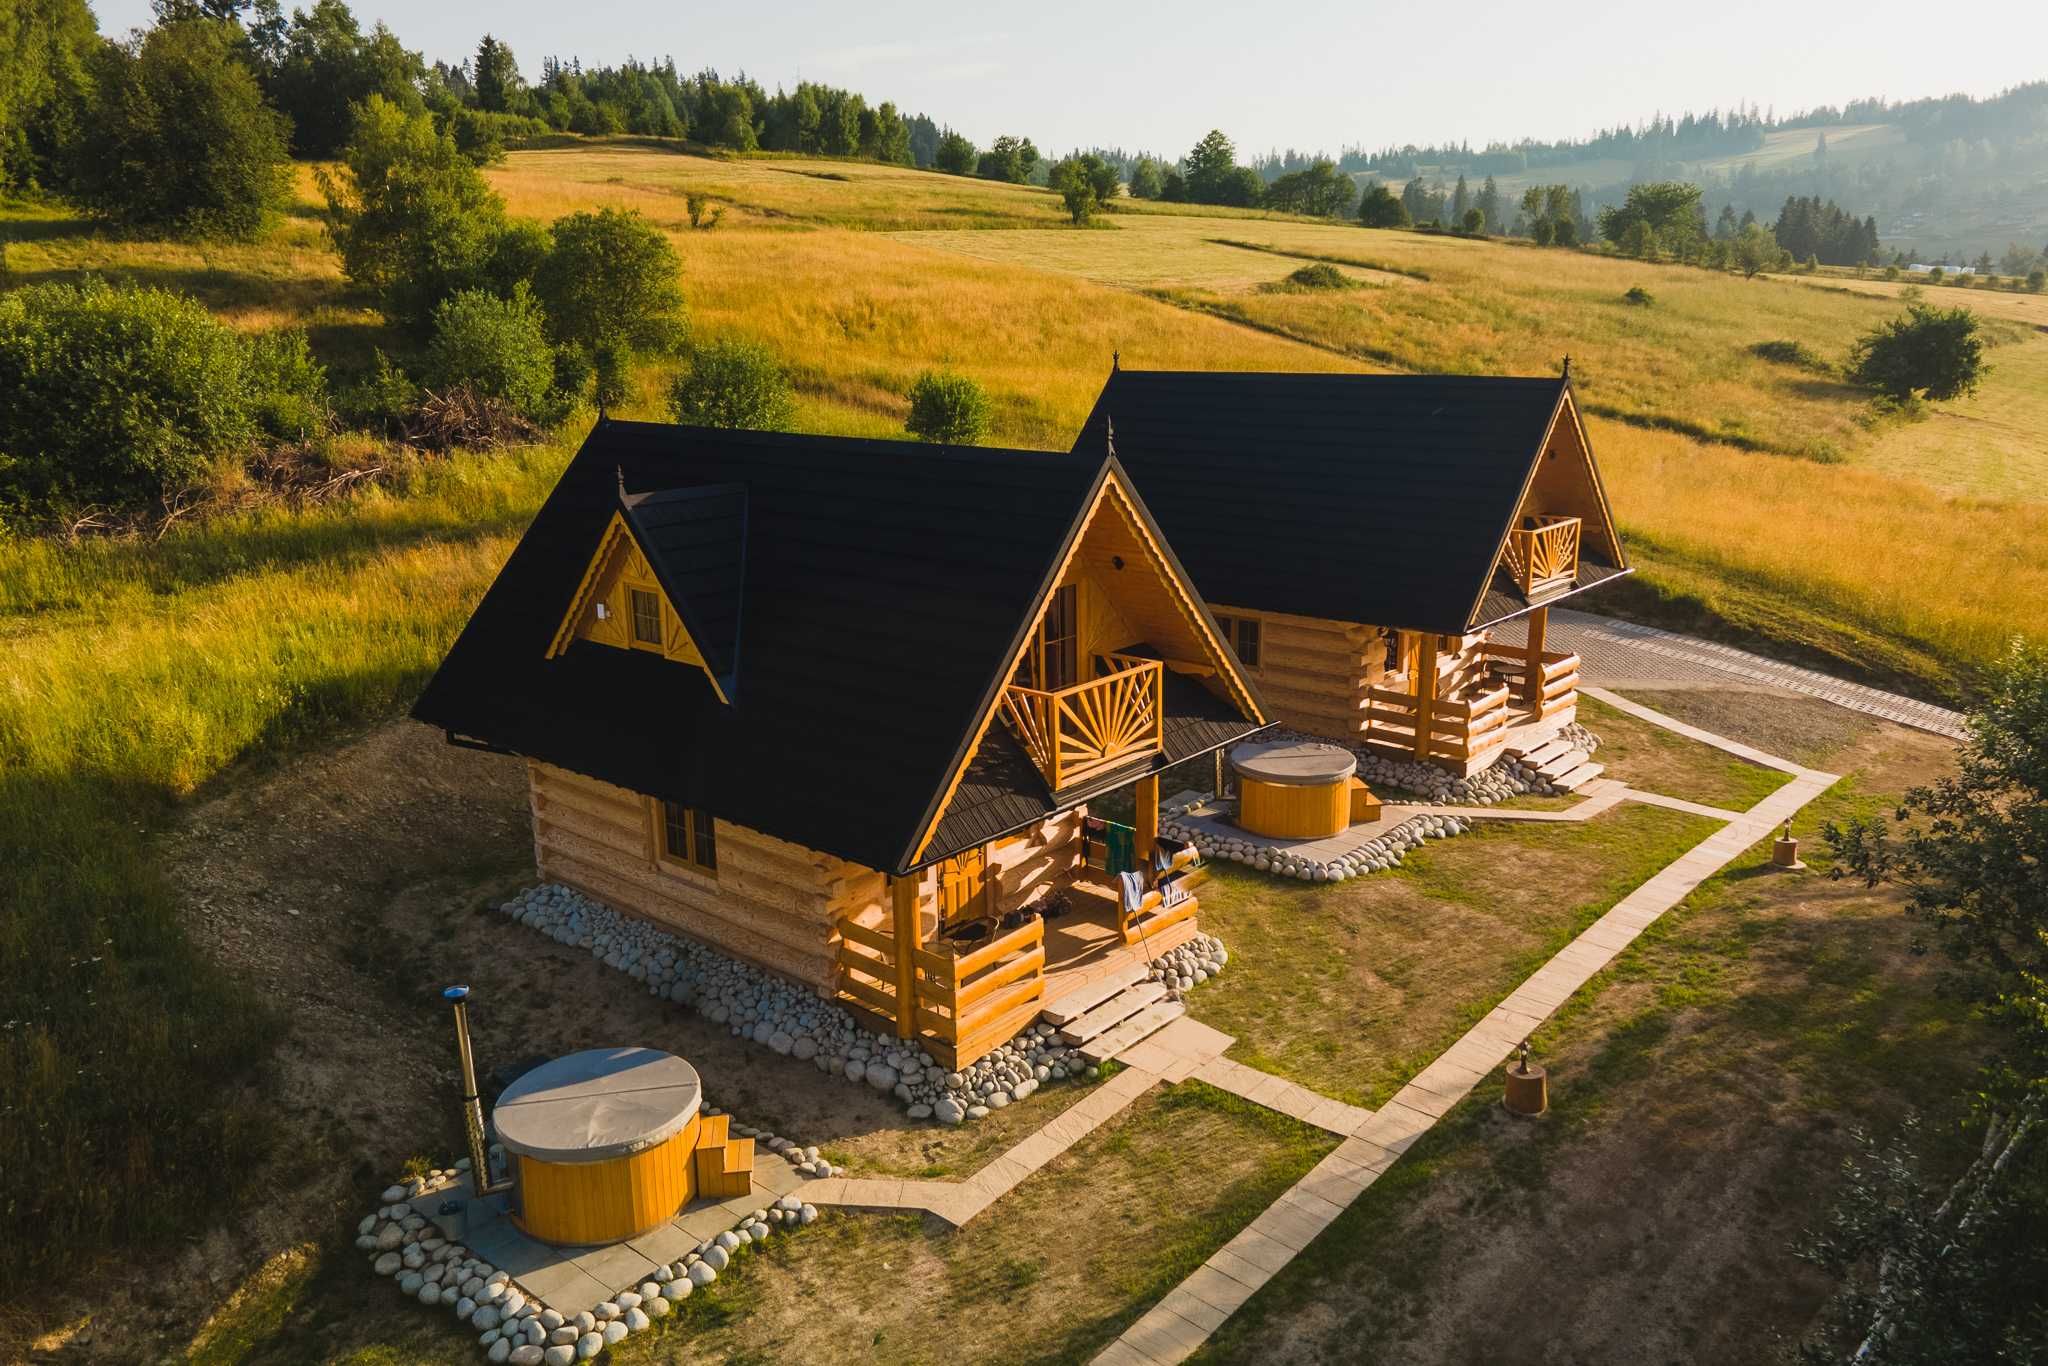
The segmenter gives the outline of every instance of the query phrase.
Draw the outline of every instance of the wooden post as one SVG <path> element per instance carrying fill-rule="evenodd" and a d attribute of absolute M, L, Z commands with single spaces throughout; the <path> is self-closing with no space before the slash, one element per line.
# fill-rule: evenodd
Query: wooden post
<path fill-rule="evenodd" d="M 1418 760 L 1427 760 L 1429 756 L 1433 706 L 1437 677 L 1438 637 L 1431 634 L 1418 637 L 1415 674 L 1415 731 L 1414 752 Z"/>
<path fill-rule="evenodd" d="M 1138 779 L 1134 789 L 1134 802 L 1135 852 L 1148 887 L 1152 880 L 1153 854 L 1159 833 L 1159 821 L 1160 785 L 1158 776 L 1154 774 Z"/>
<path fill-rule="evenodd" d="M 1548 606 L 1539 606 L 1531 613 L 1528 622 L 1525 656 L 1525 699 L 1530 706 L 1540 710 L 1543 698 L 1543 656 L 1545 648 Z"/>
<path fill-rule="evenodd" d="M 915 954 L 920 945 L 920 924 L 918 910 L 919 876 L 891 878 L 897 960 L 897 1035 L 905 1040 L 914 1036 L 916 1023 Z"/>

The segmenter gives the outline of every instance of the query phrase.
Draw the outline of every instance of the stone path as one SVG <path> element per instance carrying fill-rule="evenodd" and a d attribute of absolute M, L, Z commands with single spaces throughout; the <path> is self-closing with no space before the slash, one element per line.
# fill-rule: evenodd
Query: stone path
<path fill-rule="evenodd" d="M 1429 1129 L 1499 1067 L 1529 1034 L 1670 908 L 1837 781 L 1837 776 L 1799 766 L 1628 703 L 1625 710 L 1792 774 L 1792 780 L 1742 814 L 1724 813 L 1725 825 L 1628 894 L 1504 999 L 1467 1033 L 1405 1085 L 1382 1108 L 1365 1116 L 1338 1147 L 1095 1358 L 1096 1366 L 1171 1366 L 1189 1356 L 1269 1279 L 1301 1252 Z"/>
<path fill-rule="evenodd" d="M 1963 716 L 1958 712 L 1771 659 L 1711 641 L 1559 607 L 1549 613 L 1548 647 L 1579 653 L 1585 680 L 1609 687 L 1739 683 L 1780 688 L 1826 700 L 1846 708 L 1952 738 L 1963 738 Z M 1512 624 L 1498 633 L 1503 643 L 1521 643 L 1522 627 Z"/>

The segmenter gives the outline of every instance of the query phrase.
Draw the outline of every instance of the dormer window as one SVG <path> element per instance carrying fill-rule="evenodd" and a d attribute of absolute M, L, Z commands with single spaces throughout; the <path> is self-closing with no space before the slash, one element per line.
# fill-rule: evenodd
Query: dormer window
<path fill-rule="evenodd" d="M 660 595 L 649 589 L 629 588 L 631 627 L 634 644 L 659 649 L 663 646 L 662 612 Z"/>

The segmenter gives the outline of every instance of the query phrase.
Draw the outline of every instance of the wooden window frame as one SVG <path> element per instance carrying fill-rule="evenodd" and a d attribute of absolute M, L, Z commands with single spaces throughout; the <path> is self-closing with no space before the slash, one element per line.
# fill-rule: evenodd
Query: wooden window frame
<path fill-rule="evenodd" d="M 1262 671 L 1263 649 L 1263 619 L 1255 615 L 1245 614 L 1233 615 L 1217 614 L 1215 618 L 1222 641 L 1243 669 L 1253 672 Z M 1244 649 L 1245 640 L 1244 629 L 1250 627 L 1251 659 L 1246 659 Z"/>
<path fill-rule="evenodd" d="M 715 819 L 707 810 L 649 797 L 650 843 L 657 865 L 715 879 L 718 871 Z M 671 810 L 677 813 L 685 836 L 685 847 L 678 852 L 671 842 Z"/>
<path fill-rule="evenodd" d="M 636 650 L 651 650 L 658 654 L 662 653 L 668 641 L 668 604 L 662 600 L 661 588 L 651 583 L 635 583 L 629 580 L 625 583 L 626 595 L 626 643 Z M 636 594 L 644 594 L 654 600 L 654 640 L 643 640 L 640 636 L 640 616 Z"/>
<path fill-rule="evenodd" d="M 1065 583 L 1056 588 L 1039 623 L 1034 644 L 1035 666 L 1034 685 L 1042 691 L 1054 691 L 1086 681 L 1080 650 L 1081 626 L 1081 596 L 1078 583 Z M 1049 664 L 1056 652 L 1070 676 L 1060 680 L 1052 680 Z M 1060 617 L 1064 632 L 1056 637 L 1048 634 L 1056 616 Z"/>

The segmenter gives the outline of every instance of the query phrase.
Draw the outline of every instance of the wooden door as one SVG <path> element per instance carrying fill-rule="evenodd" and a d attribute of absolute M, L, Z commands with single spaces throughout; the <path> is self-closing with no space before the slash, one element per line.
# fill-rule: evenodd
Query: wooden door
<path fill-rule="evenodd" d="M 938 906 L 941 923 L 950 923 L 978 918 L 988 913 L 987 879 L 987 852 L 985 846 L 966 850 L 940 864 L 938 883 Z"/>

